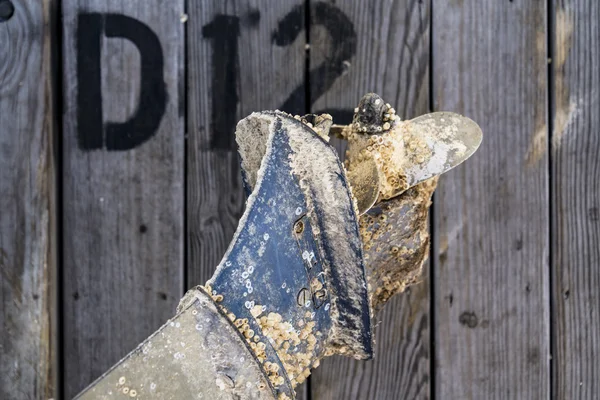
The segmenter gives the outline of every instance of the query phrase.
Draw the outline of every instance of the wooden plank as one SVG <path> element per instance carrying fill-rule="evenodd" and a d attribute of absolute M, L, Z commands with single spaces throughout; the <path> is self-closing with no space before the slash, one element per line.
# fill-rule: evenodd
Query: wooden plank
<path fill-rule="evenodd" d="M 461 112 L 479 122 L 484 133 L 483 144 L 473 158 L 441 179 L 435 201 L 436 265 L 434 272 L 435 307 L 435 397 L 442 399 L 495 399 L 500 398 L 541 399 L 549 397 L 549 241 L 548 160 L 546 16 L 546 2 L 500 2 L 491 0 L 474 2 L 435 2 L 433 9 L 433 85 L 434 109 Z"/>
<path fill-rule="evenodd" d="M 330 357 L 323 360 L 320 367 L 316 369 L 311 377 L 312 398 L 317 400 L 328 399 L 422 399 L 429 398 L 430 390 L 430 372 L 429 351 L 430 321 L 428 309 L 429 301 L 429 292 L 428 279 L 424 276 L 424 281 L 410 288 L 405 292 L 391 299 L 377 319 L 375 359 L 368 361 L 359 361 L 338 356 Z"/>
<path fill-rule="evenodd" d="M 56 163 L 54 144 L 56 138 L 54 97 L 55 91 L 52 67 L 55 55 L 52 37 L 56 13 L 56 1 L 43 2 L 24 0 L 13 0 L 2 5 L 0 13 L 0 262 L 0 373 L 0 399 L 47 399 L 56 396 L 56 288 L 56 224 L 55 205 L 56 187 L 55 183 Z"/>
<path fill-rule="evenodd" d="M 228 1 L 212 0 L 189 4 L 188 37 L 189 44 L 187 65 L 188 85 L 188 128 L 187 209 L 189 253 L 188 274 L 188 286 L 202 284 L 211 276 L 229 244 L 243 210 L 245 202 L 234 135 L 236 122 L 254 111 L 281 108 L 290 94 L 304 82 L 304 41 L 302 36 L 288 45 L 279 45 L 272 39 L 280 20 L 293 9 L 295 3 L 288 1 L 275 3 L 264 1 L 258 3 L 246 0 Z M 304 113 L 304 98 L 300 97 L 297 105 L 283 110 Z"/>
<path fill-rule="evenodd" d="M 595 399 L 600 391 L 600 369 L 597 358 L 600 353 L 600 317 L 598 307 L 600 303 L 600 210 L 600 139 L 598 133 L 600 126 L 600 118 L 598 111 L 600 104 L 600 40 L 597 23 L 600 18 L 600 7 L 596 1 L 569 1 L 555 1 L 553 35 L 555 44 L 553 60 L 555 105 L 553 112 L 554 127 L 552 141 L 552 188 L 551 199 L 553 206 L 552 222 L 553 302 L 555 309 L 553 324 L 554 345 L 553 354 L 553 397 L 561 398 Z"/>
<path fill-rule="evenodd" d="M 396 2 L 385 0 L 371 1 L 367 6 L 348 0 L 340 0 L 334 3 L 311 2 L 310 47 L 312 110 L 326 110 L 332 113 L 336 122 L 349 123 L 349 117 L 361 96 L 368 92 L 376 92 L 395 107 L 401 117 L 407 119 L 427 112 L 428 104 L 429 21 L 429 3 L 420 1 Z M 429 281 L 425 275 L 422 282 L 390 301 L 378 319 L 375 360 L 367 362 L 338 357 L 326 358 L 311 377 L 312 399 L 373 399 L 428 398 L 430 393 L 429 352 L 430 346 Z M 336 143 L 339 152 L 343 152 L 344 144 Z"/>
<path fill-rule="evenodd" d="M 63 302 L 64 324 L 64 396 L 70 398 L 136 346 L 173 314 L 183 290 L 184 126 L 185 100 L 182 96 L 183 84 L 184 25 L 181 20 L 185 2 L 162 0 L 135 2 L 112 0 L 65 0 L 63 4 L 64 44 L 64 183 L 64 289 Z"/>
<path fill-rule="evenodd" d="M 241 0 L 229 1 L 212 0 L 188 3 L 187 37 L 190 44 L 187 55 L 188 99 L 187 195 L 188 287 L 203 283 L 210 278 L 228 246 L 244 208 L 245 197 L 243 191 L 234 134 L 237 121 L 254 111 L 279 108 L 291 112 L 303 114 L 305 110 L 304 88 L 305 42 L 303 34 L 293 38 L 295 30 L 304 27 L 303 9 L 298 10 L 294 1 L 259 1 Z M 280 24 L 286 17 L 298 19 L 302 24 Z M 298 390 L 298 400 L 305 397 L 305 385 Z"/>

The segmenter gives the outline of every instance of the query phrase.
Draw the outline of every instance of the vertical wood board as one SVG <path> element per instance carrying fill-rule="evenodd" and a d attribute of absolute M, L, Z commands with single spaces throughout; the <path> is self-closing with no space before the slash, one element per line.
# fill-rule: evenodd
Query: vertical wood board
<path fill-rule="evenodd" d="M 63 150 L 64 269 L 63 273 L 64 385 L 66 398 L 72 397 L 127 353 L 173 315 L 183 289 L 184 127 L 185 100 L 182 96 L 183 85 L 184 51 L 183 1 L 154 0 L 150 2 L 65 0 L 62 5 L 63 21 L 64 145 Z"/>
<path fill-rule="evenodd" d="M 553 31 L 554 53 L 553 58 L 555 106 L 553 112 L 552 159 L 552 253 L 553 285 L 552 289 L 554 310 L 553 317 L 553 395 L 557 398 L 594 399 L 600 392 L 600 369 L 598 361 L 600 354 L 600 224 L 600 113 L 600 31 L 598 25 L 600 18 L 600 6 L 596 1 L 555 1 Z"/>
<path fill-rule="evenodd" d="M 280 20 L 295 7 L 293 2 L 253 2 L 245 1 L 207 1 L 189 4 L 187 69 L 188 83 L 188 129 L 187 206 L 189 257 L 187 269 L 189 287 L 203 283 L 210 278 L 228 246 L 243 211 L 245 199 L 242 186 L 235 134 L 235 126 L 240 119 L 255 111 L 281 108 L 289 94 L 304 81 L 304 38 L 300 37 L 288 45 L 277 45 L 273 38 Z M 299 112 L 304 110 L 284 110 Z"/>
<path fill-rule="evenodd" d="M 238 0 L 225 2 L 213 0 L 188 3 L 187 40 L 187 98 L 188 102 L 187 191 L 187 240 L 188 246 L 187 287 L 203 284 L 210 278 L 229 245 L 244 209 L 245 195 L 242 187 L 237 147 L 234 139 L 236 123 L 254 111 L 277 109 L 300 114 L 304 113 L 305 36 L 295 34 L 296 30 L 303 30 L 304 14 L 294 1 L 260 1 Z M 305 386 L 297 389 L 299 399 L 305 398 Z M 286 18 L 295 20 L 290 24 L 282 23 Z"/>
<path fill-rule="evenodd" d="M 23 0 L 12 0 L 13 13 L 10 18 L 0 23 L 0 330 L 0 398 L 47 399 L 56 395 L 56 253 L 55 179 L 56 167 L 54 144 L 56 138 L 53 69 L 54 53 L 52 44 L 56 5 L 54 1 L 42 2 Z"/>
<path fill-rule="evenodd" d="M 436 268 L 434 272 L 435 308 L 435 394 L 437 398 L 476 399 L 541 399 L 549 396 L 549 252 L 548 157 L 546 15 L 546 2 L 433 2 L 433 85 L 434 109 L 459 112 L 477 121 L 483 130 L 483 144 L 473 157 L 441 179 L 435 200 Z"/>
<path fill-rule="evenodd" d="M 401 118 L 408 119 L 427 112 L 428 106 L 429 28 L 429 3 L 420 1 L 398 2 L 379 0 L 365 4 L 349 1 L 339 1 L 332 3 L 311 1 L 310 50 L 310 77 L 312 112 L 326 111 L 332 114 L 336 123 L 349 123 L 354 109 L 363 95 L 369 92 L 378 93 L 396 109 Z M 425 272 L 422 282 L 391 300 L 377 317 L 375 357 L 373 361 L 359 361 L 337 356 L 324 359 L 311 378 L 312 398 L 316 400 L 333 399 L 367 399 L 430 398 L 430 355 L 429 280 Z M 344 142 L 332 140 L 342 157 L 345 146 Z"/>

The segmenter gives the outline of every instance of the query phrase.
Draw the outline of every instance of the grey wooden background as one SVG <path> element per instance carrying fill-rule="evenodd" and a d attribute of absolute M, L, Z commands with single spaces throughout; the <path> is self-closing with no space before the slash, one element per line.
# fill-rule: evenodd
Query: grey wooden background
<path fill-rule="evenodd" d="M 244 204 L 232 133 L 236 121 L 255 110 L 279 108 L 298 113 L 327 110 L 343 123 L 362 94 L 374 90 L 395 106 L 404 119 L 437 109 L 463 113 L 480 123 L 485 135 L 480 151 L 464 165 L 443 177 L 435 196 L 431 223 L 433 251 L 423 281 L 392 301 L 378 318 L 376 359 L 365 363 L 337 357 L 325 360 L 302 389 L 300 399 L 596 399 L 600 397 L 600 51 L 600 4 L 594 0 L 335 0 L 329 1 L 201 0 L 0 0 L 0 399 L 69 399 L 170 317 L 183 291 L 210 278 L 235 229 Z"/>

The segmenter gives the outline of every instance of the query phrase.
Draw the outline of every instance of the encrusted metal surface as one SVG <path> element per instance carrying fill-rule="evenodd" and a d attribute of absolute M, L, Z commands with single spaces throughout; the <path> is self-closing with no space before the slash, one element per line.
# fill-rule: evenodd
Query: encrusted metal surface
<path fill-rule="evenodd" d="M 195 399 L 211 400 L 256 399 L 272 400 L 276 398 L 258 364 L 237 331 L 218 309 L 213 300 L 200 291 L 194 290 L 187 295 L 187 305 L 183 306 L 180 312 L 115 366 L 76 398 L 81 400 L 94 399 L 106 400 L 132 398 L 166 400 Z"/>
<path fill-rule="evenodd" d="M 365 204 L 370 201 L 374 181 L 378 181 L 379 191 L 378 201 L 394 198 L 412 186 L 448 171 L 463 162 L 475 152 L 482 140 L 482 132 L 478 125 L 468 118 L 451 112 L 438 112 L 424 115 L 408 121 L 402 121 L 391 106 L 383 101 L 378 95 L 371 93 L 364 96 L 355 110 L 353 124 L 344 127 L 336 126 L 333 132 L 348 141 L 345 165 L 350 174 L 352 188 L 359 204 Z M 364 168 L 365 161 L 373 160 L 377 166 L 377 172 Z"/>
<path fill-rule="evenodd" d="M 480 128 L 475 122 L 468 118 L 452 112 L 435 112 L 418 117 L 400 125 L 400 130 L 405 146 L 405 158 L 403 164 L 403 169 L 407 177 L 407 182 L 409 187 L 446 172 L 462 163 L 476 151 L 482 140 L 482 133 Z"/>
<path fill-rule="evenodd" d="M 177 315 L 80 395 L 80 399 L 142 398 L 149 399 L 292 399 L 295 395 L 293 388 L 305 380 L 324 356 L 342 353 L 362 360 L 372 356 L 372 314 L 383 307 L 389 298 L 417 281 L 429 249 L 427 226 L 430 200 L 437 183 L 437 176 L 461 163 L 475 151 L 481 142 L 481 130 L 472 120 L 452 113 L 433 113 L 408 121 L 401 121 L 394 109 L 377 95 L 370 93 L 362 98 L 351 126 L 332 128 L 332 117 L 326 114 L 293 117 L 280 111 L 255 113 L 239 122 L 236 132 L 245 187 L 249 195 L 245 210 L 229 249 L 209 282 L 188 292 L 181 301 Z M 349 141 L 345 169 L 327 142 L 331 127 L 333 133 Z"/>
<path fill-rule="evenodd" d="M 245 184 L 251 191 L 246 210 L 231 245 L 213 277 L 207 284 L 207 288 L 243 334 L 267 372 L 270 383 L 277 392 L 291 397 L 291 388 L 304 381 L 325 354 L 342 353 L 360 358 L 370 357 L 372 349 L 369 306 L 357 218 L 342 167 L 333 150 L 322 138 L 325 134 L 331 119 L 313 116 L 311 120 L 319 127 L 325 125 L 323 132 L 319 135 L 299 120 L 280 112 L 254 113 L 239 123 L 237 133 Z M 341 232 L 343 243 L 336 244 Z"/>
<path fill-rule="evenodd" d="M 400 195 L 392 199 L 380 202 L 360 217 L 360 230 L 364 246 L 365 260 L 371 305 L 375 313 L 379 311 L 392 295 L 402 292 L 409 286 L 417 282 L 421 274 L 423 265 L 429 254 L 428 212 L 431 202 L 431 197 L 436 186 L 437 179 L 433 178 L 409 189 Z"/>
<path fill-rule="evenodd" d="M 381 185 L 378 166 L 373 157 L 365 157 L 360 161 L 353 164 L 351 169 L 347 171 L 348 178 L 352 185 L 353 193 L 356 198 L 357 206 L 359 215 L 361 215 L 372 207 L 378 199 L 381 191 Z"/>

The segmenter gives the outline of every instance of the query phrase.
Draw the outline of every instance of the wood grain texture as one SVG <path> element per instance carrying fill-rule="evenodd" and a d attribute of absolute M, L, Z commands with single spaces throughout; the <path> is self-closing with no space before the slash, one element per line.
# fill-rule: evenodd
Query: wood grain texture
<path fill-rule="evenodd" d="M 180 93 L 183 83 L 184 27 L 180 19 L 183 12 L 184 1 L 105 1 L 65 0 L 62 6 L 64 21 L 63 69 L 64 93 L 64 172 L 63 176 L 64 242 L 63 308 L 64 318 L 64 396 L 69 399 L 105 371 L 172 316 L 183 291 L 184 125 L 184 101 Z M 147 115 L 148 109 L 161 110 L 155 107 L 163 87 L 166 91 L 166 106 L 152 137 L 130 150 L 109 150 L 107 122 L 122 123 L 134 116 L 141 101 L 147 101 L 140 108 L 146 122 L 156 115 Z M 80 13 L 112 13 L 137 19 L 147 27 L 135 25 L 131 22 L 103 16 L 100 34 L 100 71 L 94 70 L 93 53 L 85 46 L 94 42 L 91 25 L 77 26 Z M 82 141 L 95 139 L 92 132 L 78 127 L 78 108 L 87 105 L 88 110 L 102 108 L 104 128 L 99 149 L 82 149 Z M 164 69 L 151 97 L 140 95 L 145 74 L 160 71 L 160 60 L 155 57 L 150 65 L 144 64 L 144 56 L 158 57 L 162 49 Z M 116 137 L 112 145 L 135 138 L 145 127 L 135 124 Z M 88 102 L 94 101 L 93 85 L 90 90 L 87 74 L 91 79 L 97 76 L 101 83 L 101 100 L 89 106 Z M 138 42 L 108 35 L 120 31 L 138 34 Z M 159 48 L 153 48 L 153 34 L 158 38 Z M 87 93 L 77 93 L 82 85 L 89 89 Z M 86 76 L 78 82 L 78 70 Z"/>
<path fill-rule="evenodd" d="M 295 1 L 240 0 L 230 1 L 211 0 L 188 3 L 187 42 L 188 111 L 187 182 L 187 240 L 188 246 L 187 287 L 202 284 L 210 278 L 230 243 L 244 208 L 245 196 L 243 191 L 236 145 L 234 141 L 235 126 L 239 120 L 252 112 L 278 108 L 289 112 L 304 113 L 305 36 L 301 34 L 294 36 L 294 32 L 280 32 L 280 21 L 297 9 Z M 306 384 L 297 388 L 297 399 L 306 399 Z M 289 43 L 277 44 L 274 35 L 290 36 Z M 282 107 L 293 92 L 298 94 L 289 107 Z M 298 20 L 304 21 L 303 11 L 299 10 Z"/>
<path fill-rule="evenodd" d="M 348 42 L 349 29 L 342 25 L 333 11 L 328 11 L 318 2 L 311 2 L 311 12 L 322 15 L 311 15 L 310 40 L 310 53 L 311 71 L 329 62 L 329 74 L 337 75 L 336 70 L 344 71 L 326 90 L 319 89 L 325 79 L 315 79 L 311 74 L 311 94 L 323 96 L 310 99 L 314 110 L 333 110 L 334 118 L 346 116 L 338 110 L 352 111 L 362 96 L 368 92 L 376 92 L 393 105 L 404 120 L 427 112 L 428 104 L 429 20 L 429 2 L 412 1 L 400 2 L 381 0 L 369 2 L 367 6 L 361 3 L 343 0 L 335 2 L 335 6 L 347 17 L 356 36 L 355 54 L 341 66 L 334 64 L 340 48 L 350 44 L 332 40 L 339 34 L 333 30 L 337 25 Z M 338 357 L 326 358 L 311 377 L 312 399 L 396 399 L 400 398 L 421 399 L 430 398 L 430 358 L 429 280 L 425 275 L 422 282 L 389 302 L 377 320 L 375 359 L 367 362 Z M 335 17 L 328 32 L 328 14 Z M 335 143 L 341 153 L 344 148 L 343 144 Z"/>
<path fill-rule="evenodd" d="M 478 121 L 484 133 L 482 146 L 472 158 L 440 179 L 435 201 L 436 265 L 434 272 L 435 307 L 435 395 L 441 399 L 549 399 L 549 245 L 548 160 L 546 16 L 546 2 L 451 1 L 433 3 L 433 85 L 434 109 L 459 112 Z"/>
<path fill-rule="evenodd" d="M 234 138 L 236 121 L 255 111 L 281 108 L 289 94 L 304 82 L 305 54 L 305 41 L 302 35 L 288 45 L 279 46 L 273 40 L 279 21 L 294 8 L 296 2 L 288 1 L 279 2 L 238 0 L 225 2 L 218 0 L 189 3 L 187 70 L 188 82 L 187 216 L 188 224 L 187 232 L 189 248 L 188 287 L 204 283 L 213 273 L 228 246 L 243 211 L 245 199 L 242 186 L 237 150 Z M 284 111 L 304 112 L 303 110 L 289 109 Z M 304 99 L 300 98 L 301 107 L 304 108 Z"/>
<path fill-rule="evenodd" d="M 429 301 L 429 293 L 428 278 L 424 277 L 424 281 L 410 288 L 405 292 L 391 299 L 377 319 L 375 358 L 369 361 L 361 361 L 335 356 L 324 359 L 311 377 L 311 392 L 313 400 L 335 399 L 430 399 L 430 368 L 429 355 L 430 321 L 428 309 Z"/>
<path fill-rule="evenodd" d="M 56 313 L 56 244 L 55 185 L 56 161 L 54 153 L 54 142 L 56 138 L 53 72 L 52 67 L 55 55 L 52 42 L 56 5 L 54 1 L 43 2 L 23 0 L 13 0 L 14 14 L 9 20 L 0 23 L 0 330 L 0 399 L 47 399 L 56 396 Z"/>
<path fill-rule="evenodd" d="M 600 245 L 600 138 L 598 133 L 600 129 L 600 32 L 597 24 L 600 19 L 600 5 L 594 1 L 556 1 L 554 8 L 554 54 L 553 58 L 555 105 L 553 112 L 554 130 L 552 138 L 552 252 L 554 317 L 553 324 L 554 345 L 553 354 L 553 394 L 555 398 L 595 399 L 600 392 L 600 368 L 597 360 L 600 353 Z"/>
<path fill-rule="evenodd" d="M 335 123 L 347 124 L 351 122 L 351 114 L 361 97 L 368 92 L 375 92 L 395 107 L 401 118 L 410 118 L 427 112 L 429 98 L 428 73 L 429 51 L 429 3 L 416 0 L 401 2 L 390 0 L 378 0 L 369 2 L 367 7 L 360 3 L 343 0 L 329 3 L 311 0 L 312 21 L 310 30 L 311 102 L 311 112 L 327 111 L 333 115 Z M 334 138 L 332 143 L 343 158 L 345 150 L 345 143 Z M 349 29 L 333 9 L 337 9 L 352 23 Z M 314 74 L 320 67 L 325 67 L 322 74 Z M 351 58 L 343 57 L 347 53 L 352 54 Z M 354 46 L 351 37 L 355 35 Z"/>

